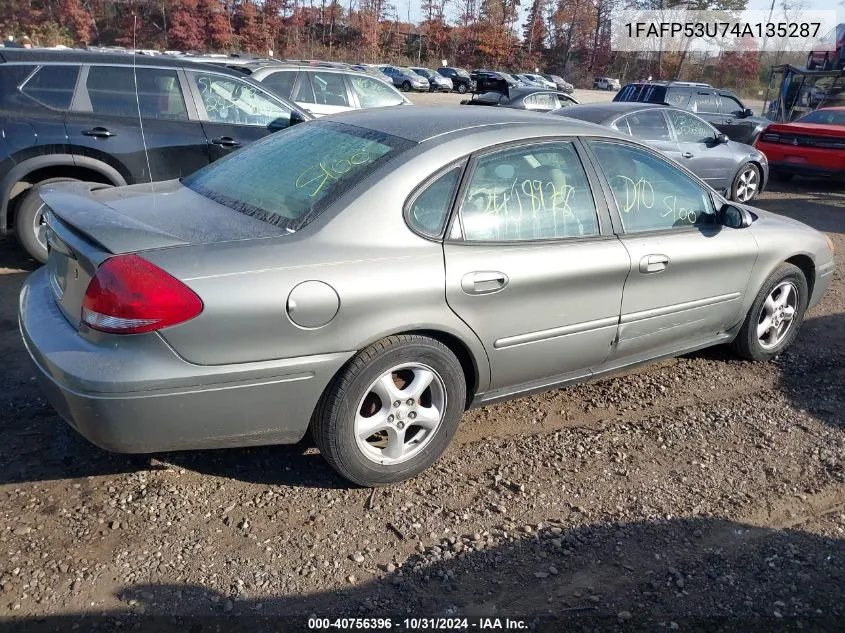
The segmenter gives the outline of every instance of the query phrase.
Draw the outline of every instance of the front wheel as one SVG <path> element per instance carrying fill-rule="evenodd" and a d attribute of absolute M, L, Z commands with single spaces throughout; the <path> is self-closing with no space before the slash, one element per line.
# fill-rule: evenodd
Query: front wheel
<path fill-rule="evenodd" d="M 404 481 L 422 472 L 439 458 L 455 434 L 466 403 L 466 382 L 460 362 L 446 346 L 434 339 L 417 335 L 399 335 L 386 338 L 370 346 L 354 357 L 327 388 L 316 409 L 311 422 L 312 435 L 321 453 L 331 466 L 347 479 L 362 486 L 377 486 Z"/>
<path fill-rule="evenodd" d="M 457 88 L 457 92 L 460 94 L 464 94 L 467 92 L 467 88 L 466 84 L 462 83 L 460 84 L 459 84 Z"/>
<path fill-rule="evenodd" d="M 405 81 L 402 85 L 402 90 L 405 92 L 409 92 L 411 89 L 411 85 L 409 81 Z"/>
<path fill-rule="evenodd" d="M 761 185 L 761 177 L 759 168 L 755 165 L 751 163 L 746 163 L 741 167 L 736 176 L 732 185 L 730 199 L 737 202 L 744 203 L 751 202 L 758 195 Z"/>
<path fill-rule="evenodd" d="M 44 204 L 40 196 L 41 189 L 47 185 L 75 180 L 70 178 L 53 178 L 41 182 L 32 187 L 23 195 L 16 214 L 15 227 L 18 241 L 27 254 L 42 264 L 47 263 L 48 254 L 46 236 L 46 225 L 44 221 L 43 210 Z"/>
<path fill-rule="evenodd" d="M 802 271 L 792 264 L 784 263 L 779 266 L 768 278 L 757 295 L 736 338 L 731 345 L 734 351 L 741 357 L 755 361 L 767 361 L 781 353 L 793 343 L 803 322 L 804 313 L 808 304 L 808 287 L 806 279 Z"/>

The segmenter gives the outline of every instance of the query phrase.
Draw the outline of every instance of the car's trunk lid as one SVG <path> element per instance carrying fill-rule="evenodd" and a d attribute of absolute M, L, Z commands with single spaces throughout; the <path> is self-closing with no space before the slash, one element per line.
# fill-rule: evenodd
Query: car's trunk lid
<path fill-rule="evenodd" d="M 176 181 L 116 188 L 90 183 L 65 183 L 45 189 L 41 195 L 45 203 L 44 216 L 46 221 L 49 251 L 47 265 L 51 289 L 60 308 L 72 323 L 79 324 L 84 296 L 91 279 L 102 262 L 113 255 L 157 249 L 285 234 L 285 230 L 240 213 L 197 194 Z"/>

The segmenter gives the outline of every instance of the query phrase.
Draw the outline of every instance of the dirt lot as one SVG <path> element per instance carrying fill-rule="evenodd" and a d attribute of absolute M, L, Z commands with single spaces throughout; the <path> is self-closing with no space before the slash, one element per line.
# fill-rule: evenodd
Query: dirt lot
<path fill-rule="evenodd" d="M 70 621 L 43 616 L 99 615 L 107 630 L 129 630 L 151 615 L 212 616 L 295 614 L 326 616 L 438 615 L 553 616 L 537 625 L 548 630 L 726 630 L 845 630 L 845 276 L 841 262 L 829 294 L 809 315 L 795 347 L 772 363 L 752 365 L 718 348 L 666 362 L 620 377 L 468 412 L 457 440 L 437 466 L 411 482 L 375 492 L 347 487 L 308 445 L 133 457 L 109 454 L 88 443 L 57 418 L 39 393 L 16 327 L 17 292 L 30 267 L 8 241 L 0 243 L 0 616 L 28 630 L 40 625 L 70 630 Z M 839 254 L 845 253 L 845 189 L 798 180 L 762 197 L 758 205 L 805 221 L 833 236 Z M 221 631 L 248 620 L 223 621 Z"/>

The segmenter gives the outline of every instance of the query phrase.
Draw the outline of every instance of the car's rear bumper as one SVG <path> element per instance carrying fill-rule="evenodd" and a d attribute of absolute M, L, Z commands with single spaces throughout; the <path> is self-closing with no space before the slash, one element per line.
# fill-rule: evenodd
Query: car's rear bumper
<path fill-rule="evenodd" d="M 37 368 L 37 378 L 50 403 L 69 424 L 97 446 L 117 452 L 144 453 L 170 450 L 225 447 L 296 442 L 305 434 L 313 411 L 327 383 L 354 352 L 312 356 L 255 363 L 212 366 L 193 365 L 180 357 L 157 335 L 122 335 L 118 343 L 116 335 L 84 337 L 57 309 L 47 282 L 46 267 L 33 273 L 24 284 L 19 300 L 19 323 L 24 343 Z"/>
<path fill-rule="evenodd" d="M 769 167 L 770 171 L 774 171 L 816 178 L 828 178 L 841 179 L 845 180 L 845 171 L 841 168 L 834 168 L 811 164 L 802 164 L 794 162 L 773 162 L 769 161 Z"/>

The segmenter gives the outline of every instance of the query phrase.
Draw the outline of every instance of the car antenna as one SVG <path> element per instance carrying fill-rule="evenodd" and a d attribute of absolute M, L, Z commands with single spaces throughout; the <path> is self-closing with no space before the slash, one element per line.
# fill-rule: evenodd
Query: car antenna
<path fill-rule="evenodd" d="M 148 149 L 146 141 L 142 115 L 140 105 L 140 100 L 138 87 L 137 68 L 137 49 L 136 44 L 137 22 L 137 13 L 133 13 L 133 74 L 137 109 L 138 113 L 141 137 L 153 196 L 153 207 L 155 213 L 155 206 L 156 202 L 155 193 L 155 185 L 152 177 L 151 166 Z"/>

